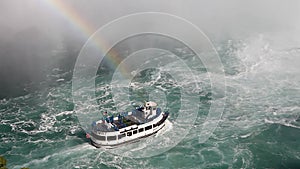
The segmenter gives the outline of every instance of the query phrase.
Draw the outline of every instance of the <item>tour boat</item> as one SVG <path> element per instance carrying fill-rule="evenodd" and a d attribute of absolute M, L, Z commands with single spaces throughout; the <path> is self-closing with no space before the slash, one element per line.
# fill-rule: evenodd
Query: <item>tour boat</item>
<path fill-rule="evenodd" d="M 91 141 L 91 144 L 98 148 L 102 147 L 105 148 L 113 148 L 119 145 L 131 142 L 138 141 L 139 139 L 147 137 L 155 134 L 165 126 L 165 122 L 168 117 L 169 113 L 167 112 L 163 112 L 160 107 L 159 109 L 156 103 L 149 101 L 133 110 L 129 112 L 123 112 L 119 113 L 116 117 L 112 116 L 107 116 L 107 112 L 104 113 L 104 118 L 96 122 L 93 122 L 91 132 L 87 134 Z"/>

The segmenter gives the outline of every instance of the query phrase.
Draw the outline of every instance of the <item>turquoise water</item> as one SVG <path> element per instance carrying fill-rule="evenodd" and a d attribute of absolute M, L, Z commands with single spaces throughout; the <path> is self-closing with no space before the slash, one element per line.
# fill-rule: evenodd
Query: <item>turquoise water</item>
<path fill-rule="evenodd" d="M 31 169 L 50 168 L 215 168 L 223 169 L 228 168 L 286 168 L 295 169 L 300 168 L 300 95 L 299 61 L 300 49 L 275 50 L 267 46 L 268 42 L 260 38 L 254 38 L 254 40 L 237 41 L 228 41 L 218 45 L 217 49 L 225 68 L 226 78 L 226 106 L 217 128 L 209 139 L 204 143 L 199 143 L 199 134 L 212 100 L 209 79 L 203 65 L 195 63 L 196 56 L 181 51 L 181 58 L 188 62 L 190 67 L 197 70 L 198 82 L 201 87 L 199 93 L 199 100 L 191 100 L 201 104 L 196 120 L 189 133 L 178 145 L 159 155 L 147 158 L 133 158 L 115 155 L 91 146 L 85 137 L 85 133 L 73 111 L 74 107 L 72 96 L 72 83 L 69 79 L 70 73 L 55 68 L 49 74 L 56 82 L 48 85 L 47 89 L 32 92 L 13 98 L 5 98 L 0 101 L 0 155 L 5 157 L 8 162 L 8 168 L 30 167 Z M 154 90 L 163 91 L 166 96 L 166 102 L 159 104 L 171 112 L 170 122 L 174 124 L 180 108 L 181 86 L 161 69 L 149 69 L 143 71 L 133 79 L 135 85 L 130 90 L 130 99 L 133 104 L 139 104 L 145 99 L 149 99 L 149 91 Z M 116 111 L 111 90 L 107 84 L 111 79 L 112 72 L 99 72 L 96 81 L 96 94 L 99 105 L 99 112 L 104 109 L 112 113 Z M 186 77 L 187 84 L 190 79 Z"/>

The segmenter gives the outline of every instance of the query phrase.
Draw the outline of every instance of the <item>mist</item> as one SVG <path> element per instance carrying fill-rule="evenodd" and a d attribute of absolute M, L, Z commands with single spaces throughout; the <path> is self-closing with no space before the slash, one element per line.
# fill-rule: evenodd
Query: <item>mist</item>
<path fill-rule="evenodd" d="M 140 12 L 163 12 L 168 13 L 182 17 L 197 25 L 212 41 L 215 46 L 225 41 L 232 40 L 246 39 L 260 34 L 264 34 L 274 48 L 282 49 L 293 48 L 299 48 L 300 44 L 300 22 L 299 18 L 300 14 L 300 2 L 297 0 L 286 1 L 274 0 L 267 0 L 263 1 L 255 0 L 242 1 L 238 0 L 216 1 L 218 0 L 206 1 L 202 0 L 198 1 L 194 0 L 182 1 L 178 0 L 170 1 L 154 0 L 156 1 L 136 0 L 125 1 L 121 0 L 112 1 L 110 0 L 91 0 L 87 1 L 79 0 L 67 0 L 63 2 L 71 8 L 92 27 L 92 33 L 105 24 L 119 17 L 130 14 Z M 24 1 L 18 1 L 2 0 L 0 6 L 0 98 L 16 96 L 21 95 L 29 91 L 41 89 L 49 84 L 51 80 L 51 74 L 56 70 L 67 72 L 71 75 L 74 64 L 81 48 L 90 35 L 85 33 L 60 10 L 51 5 L 51 1 L 42 1 L 38 0 Z M 185 28 L 173 28 L 179 30 Z"/>

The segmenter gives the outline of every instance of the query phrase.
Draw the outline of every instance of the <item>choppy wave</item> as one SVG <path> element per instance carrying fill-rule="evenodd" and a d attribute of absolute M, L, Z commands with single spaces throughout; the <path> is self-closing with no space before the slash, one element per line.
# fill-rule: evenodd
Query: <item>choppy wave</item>
<path fill-rule="evenodd" d="M 20 168 L 24 166 L 32 168 L 295 168 L 299 167 L 300 153 L 299 145 L 300 111 L 299 103 L 300 97 L 300 52 L 299 48 L 291 48 L 284 50 L 275 50 L 264 35 L 261 35 L 244 40 L 231 40 L 218 45 L 218 51 L 225 68 L 226 80 L 226 107 L 218 126 L 209 140 L 203 144 L 199 143 L 199 134 L 212 100 L 211 95 L 209 79 L 205 71 L 197 75 L 198 83 L 202 85 L 199 92 L 201 106 L 195 123 L 185 139 L 172 149 L 162 154 L 150 158 L 140 159 L 118 156 L 90 146 L 73 111 L 74 106 L 72 102 L 71 91 L 71 82 L 64 80 L 64 75 L 55 75 L 59 84 L 51 86 L 45 91 L 38 91 L 27 95 L 14 98 L 0 100 L 0 133 L 1 137 L 0 154 L 8 159 L 10 168 Z M 168 103 L 166 107 L 174 111 L 178 110 L 178 85 L 158 70 L 158 74 L 152 80 L 142 83 L 137 80 L 130 86 L 137 100 L 142 99 L 145 94 L 145 86 L 152 86 L 157 84 L 155 89 L 168 94 Z M 100 110 L 105 109 L 112 112 L 116 111 L 111 93 L 110 87 L 105 83 L 99 83 L 96 90 Z M 179 115 L 175 113 L 170 117 L 171 123 Z M 186 57 L 192 61 L 194 58 Z M 98 78 L 106 78 L 102 76 Z"/>

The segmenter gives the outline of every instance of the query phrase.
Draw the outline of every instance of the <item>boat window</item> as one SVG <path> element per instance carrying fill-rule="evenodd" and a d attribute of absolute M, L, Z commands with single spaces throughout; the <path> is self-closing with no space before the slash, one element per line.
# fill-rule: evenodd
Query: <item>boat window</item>
<path fill-rule="evenodd" d="M 97 139 L 98 140 L 106 141 L 104 140 L 106 140 L 105 136 L 101 136 L 96 134 L 93 132 L 92 131 L 91 136 Z"/>
<path fill-rule="evenodd" d="M 140 128 L 139 131 L 139 132 L 143 132 L 144 130 L 144 128 Z"/>
<path fill-rule="evenodd" d="M 127 132 L 127 136 L 131 136 L 132 134 L 132 132 Z"/>
<path fill-rule="evenodd" d="M 152 129 L 152 125 L 145 127 L 145 131 L 146 130 Z"/>
<path fill-rule="evenodd" d="M 107 141 L 109 141 L 116 140 L 116 136 L 107 136 Z"/>
<path fill-rule="evenodd" d="M 137 134 L 137 130 L 135 130 L 134 129 L 133 134 Z"/>
<path fill-rule="evenodd" d="M 118 135 L 118 139 L 121 139 L 126 136 L 124 132 L 123 134 Z"/>

